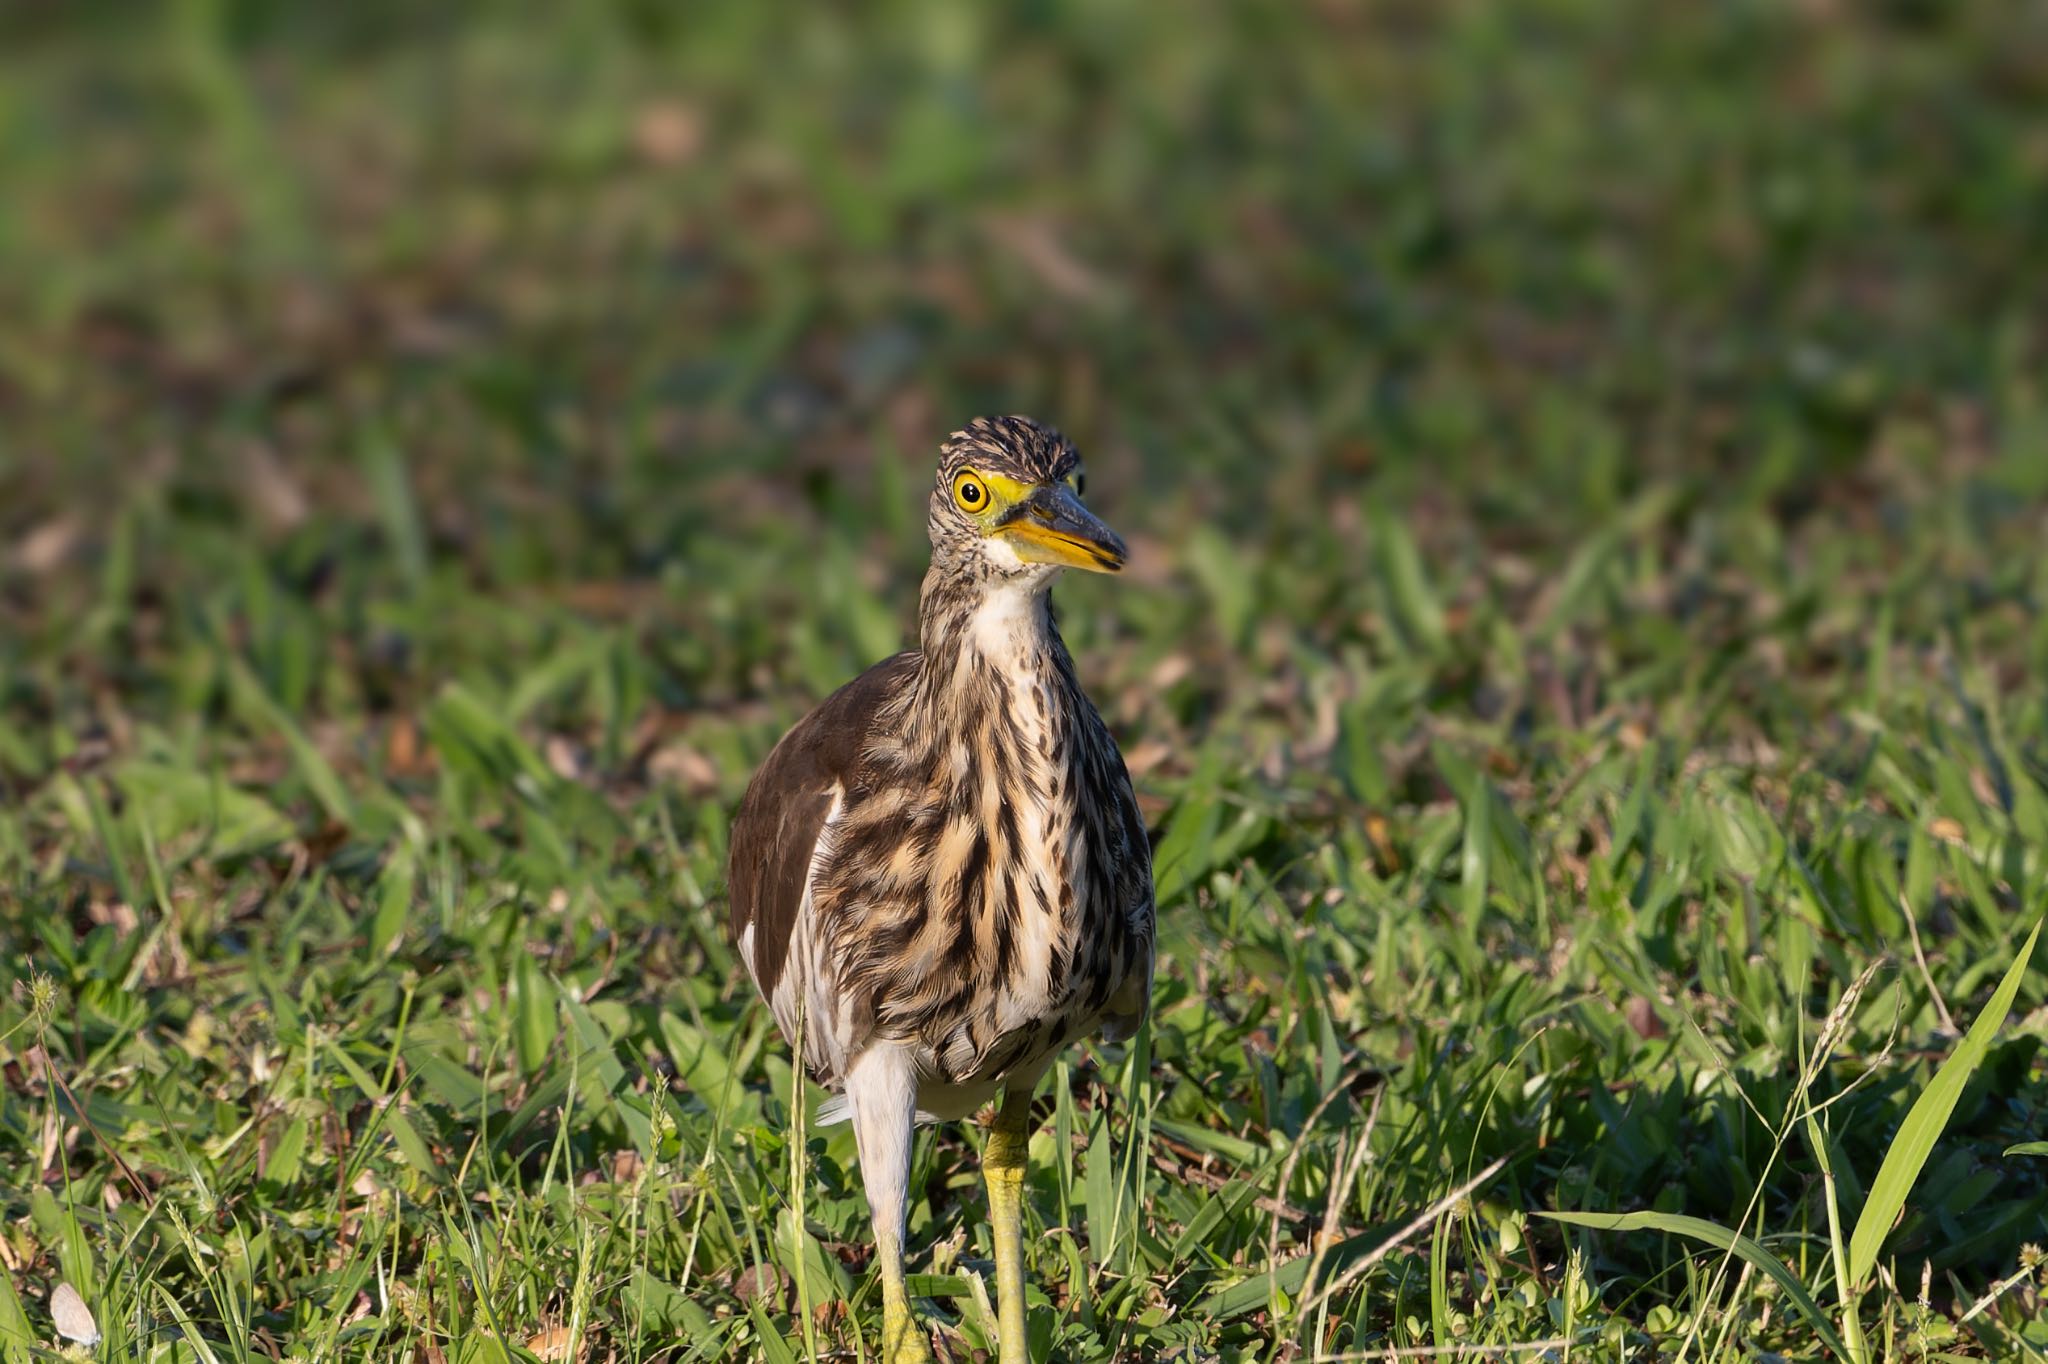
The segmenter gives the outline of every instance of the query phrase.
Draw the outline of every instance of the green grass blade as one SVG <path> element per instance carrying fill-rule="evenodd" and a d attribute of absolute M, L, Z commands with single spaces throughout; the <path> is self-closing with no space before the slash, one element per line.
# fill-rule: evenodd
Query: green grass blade
<path fill-rule="evenodd" d="M 347 825 L 354 822 L 353 803 L 338 775 L 292 714 L 270 694 L 253 670 L 241 658 L 230 660 L 228 675 L 231 691 L 251 719 L 265 724 L 283 739 L 304 785 L 330 818 Z"/>
<path fill-rule="evenodd" d="M 1460 865 L 1460 895 L 1461 917 L 1466 932 L 1476 936 L 1484 916 L 1489 885 L 1490 852 L 1493 838 L 1491 827 L 1492 788 L 1483 775 L 1475 772 L 1467 795 Z"/>
<path fill-rule="evenodd" d="M 376 903 L 367 934 L 369 956 L 373 960 L 380 959 L 399 942 L 412 909 L 418 874 L 417 860 L 412 850 L 401 843 L 392 853 L 379 873 L 376 888 Z"/>
<path fill-rule="evenodd" d="M 29 1364 L 38 1338 L 30 1325 L 25 1309 L 9 1275 L 0 1273 L 0 1364 Z"/>
<path fill-rule="evenodd" d="M 1448 1258 L 1452 1219 L 1448 1215 L 1438 1220 L 1432 1239 L 1430 1254 L 1430 1297 L 1432 1338 L 1437 1350 L 1447 1351 L 1453 1348 Z"/>
<path fill-rule="evenodd" d="M 1807 1288 L 1783 1261 L 1754 1239 L 1705 1219 L 1651 1211 L 1617 1214 L 1539 1211 L 1536 1215 L 1569 1224 L 1614 1231 L 1654 1230 L 1703 1242 L 1738 1256 L 1774 1280 L 1821 1341 L 1841 1359 L 1851 1358 L 1849 1350 Z"/>
<path fill-rule="evenodd" d="M 180 1329 L 183 1341 L 204 1364 L 222 1364 L 207 1341 L 201 1334 L 190 1315 L 173 1294 L 159 1285 L 158 1295 L 162 1305 Z"/>
<path fill-rule="evenodd" d="M 416 590 L 426 578 L 428 566 L 427 541 L 416 498 L 411 485 L 406 456 L 386 432 L 374 432 L 361 449 L 362 466 L 374 498 L 383 531 L 405 584 Z"/>
<path fill-rule="evenodd" d="M 1828 1139 L 1810 1108 L 1803 1116 L 1805 1129 L 1815 1160 L 1821 1171 L 1831 1260 L 1836 1276 L 1836 1292 L 1844 1335 L 1854 1352 L 1850 1358 L 1859 1362 L 1868 1360 L 1869 1354 L 1861 1328 L 1858 1296 L 1851 1291 L 1846 1270 L 1847 1248 L 1843 1234 L 1838 1191 Z"/>
<path fill-rule="evenodd" d="M 513 977 L 514 1031 L 515 1050 L 523 1075 L 537 1074 L 548 1058 L 558 1027 L 556 1003 L 557 993 L 552 981 L 547 980 L 532 956 L 522 952 L 515 957 Z"/>
<path fill-rule="evenodd" d="M 2037 923 L 1986 1007 L 1910 1109 L 1881 1164 L 1851 1238 L 1849 1261 L 1850 1284 L 1861 1284 L 1876 1263 L 1878 1252 L 1941 1132 L 1946 1125 L 1968 1079 L 1982 1061 L 2011 1008 L 2041 929 Z"/>
<path fill-rule="evenodd" d="M 1371 518 L 1373 556 L 1391 607 L 1402 630 L 1412 644 L 1429 655 L 1440 654 L 1447 646 L 1447 626 L 1443 607 L 1429 581 L 1419 546 L 1406 525 L 1382 509 L 1377 509 Z"/>
<path fill-rule="evenodd" d="M 756 1330 L 760 1356 L 771 1364 L 797 1364 L 797 1357 L 786 1340 L 775 1328 L 758 1302 L 748 1304 L 749 1313 Z"/>

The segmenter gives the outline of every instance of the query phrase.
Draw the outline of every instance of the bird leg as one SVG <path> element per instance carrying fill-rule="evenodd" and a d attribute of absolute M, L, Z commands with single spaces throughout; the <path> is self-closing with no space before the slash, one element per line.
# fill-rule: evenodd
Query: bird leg
<path fill-rule="evenodd" d="M 871 1214 L 883 1299 L 882 1364 L 929 1364 L 932 1358 L 925 1332 L 909 1310 L 902 1249 L 905 1226 L 905 1210 L 915 1116 L 915 1077 L 907 1056 L 884 1044 L 871 1048 L 855 1061 L 846 1081 L 863 1181 Z"/>
<path fill-rule="evenodd" d="M 901 1219 L 899 1214 L 897 1228 L 886 1230 L 878 1217 L 875 1224 L 876 1239 L 883 1294 L 882 1358 L 884 1364 L 929 1364 L 932 1358 L 925 1333 L 909 1310 L 901 1247 Z"/>
<path fill-rule="evenodd" d="M 1010 1087 L 990 1129 L 984 1148 L 983 1167 L 988 1194 L 996 1264 L 1000 1364 L 1027 1364 L 1025 1286 L 1023 1255 L 1022 1192 L 1027 1162 L 1032 1086 Z"/>

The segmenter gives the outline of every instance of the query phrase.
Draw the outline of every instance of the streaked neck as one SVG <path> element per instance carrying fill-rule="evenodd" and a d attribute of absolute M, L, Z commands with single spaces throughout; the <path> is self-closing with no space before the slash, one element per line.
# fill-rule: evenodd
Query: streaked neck
<path fill-rule="evenodd" d="M 921 601 L 920 641 L 925 660 L 924 675 L 928 686 L 946 690 L 975 685 L 975 677 L 1033 682 L 1048 670 L 1070 679 L 1072 666 L 1059 634 L 1049 596 L 1052 573 L 1031 581 L 963 582 L 934 573 L 927 577 Z"/>

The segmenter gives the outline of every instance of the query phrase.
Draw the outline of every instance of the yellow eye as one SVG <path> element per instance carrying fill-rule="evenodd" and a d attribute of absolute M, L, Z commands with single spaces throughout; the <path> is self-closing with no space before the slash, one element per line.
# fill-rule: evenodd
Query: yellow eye
<path fill-rule="evenodd" d="M 1085 474 L 1078 469 L 1067 475 L 1064 481 L 1078 497 L 1083 496 L 1085 492 Z"/>
<path fill-rule="evenodd" d="M 989 504 L 989 495 L 987 487 L 977 475 L 970 471 L 965 471 L 956 477 L 953 486 L 953 493 L 957 504 L 964 510 L 978 514 L 986 510 Z"/>

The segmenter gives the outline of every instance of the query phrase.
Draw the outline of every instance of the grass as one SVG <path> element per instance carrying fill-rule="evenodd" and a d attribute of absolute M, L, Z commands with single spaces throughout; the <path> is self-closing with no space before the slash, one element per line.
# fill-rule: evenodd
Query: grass
<path fill-rule="evenodd" d="M 1128 755 L 1155 831 L 1163 955 L 1152 1031 L 1128 1049 L 1075 1051 L 1050 1082 L 1028 1190 L 1035 1344 L 1057 1359 L 1763 1358 L 2026 1359 L 2046 1355 L 2045 964 L 2030 940 L 2048 905 L 2048 414 L 2040 306 L 2043 25 L 1993 7 L 1758 5 L 876 7 L 868 16 L 747 7 L 181 4 L 27 9 L 0 18 L 0 939 L 15 989 L 0 1004 L 0 1360 L 57 1348 L 48 1295 L 74 1285 L 113 1359 L 850 1359 L 879 1317 L 850 1135 L 799 1127 L 786 1054 L 723 937 L 725 822 L 752 767 L 809 702 L 904 639 L 922 566 L 921 490 L 938 437 L 977 410 L 1031 410 L 1064 424 L 1091 456 L 1090 495 L 1136 553 L 1127 579 L 1061 587 L 1067 636 Z M 921 1138 L 912 1182 L 912 1269 L 958 1358 L 991 1342 L 976 1130 Z"/>

